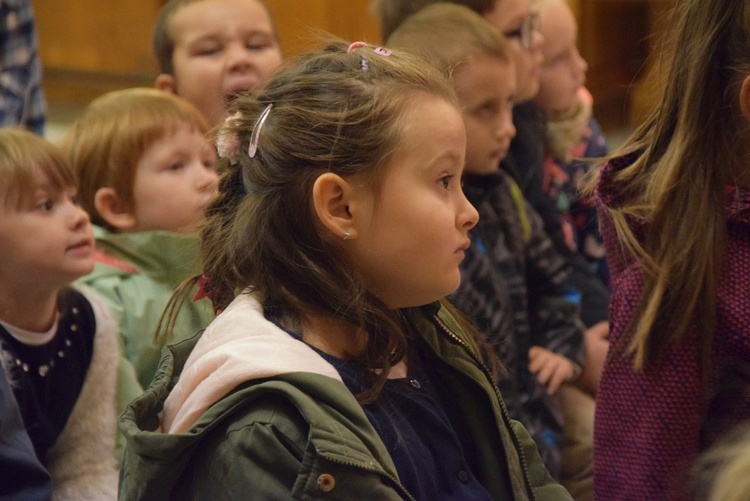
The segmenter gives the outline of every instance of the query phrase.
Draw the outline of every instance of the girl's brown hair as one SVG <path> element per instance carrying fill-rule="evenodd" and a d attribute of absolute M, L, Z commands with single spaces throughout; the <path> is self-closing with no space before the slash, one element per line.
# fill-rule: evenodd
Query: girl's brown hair
<path fill-rule="evenodd" d="M 133 204 L 133 188 L 138 163 L 148 148 L 158 140 L 171 134 L 181 126 L 192 127 L 204 134 L 208 133 L 209 126 L 205 118 L 192 104 L 177 96 L 152 88 L 134 88 L 107 93 L 91 102 L 80 118 L 76 120 L 63 139 L 62 146 L 77 174 L 81 205 L 89 214 L 93 223 L 111 230 L 115 230 L 101 216 L 96 209 L 94 201 L 97 191 L 103 187 L 113 188 L 126 203 Z"/>
<path fill-rule="evenodd" d="M 356 360 L 367 367 L 382 369 L 372 389 L 359 397 L 365 402 L 375 398 L 390 368 L 406 354 L 408 327 L 399 310 L 393 310 L 368 291 L 360 273 L 354 268 L 337 242 L 321 236 L 311 202 L 313 184 L 319 175 L 329 171 L 348 179 L 357 176 L 377 187 L 381 172 L 399 146 L 401 133 L 407 125 L 401 118 L 417 94 L 426 93 L 455 103 L 455 96 L 447 77 L 422 59 L 365 45 L 349 53 L 344 42 L 332 41 L 321 50 L 304 55 L 276 75 L 254 95 L 240 97 L 233 103 L 237 115 L 227 121 L 219 132 L 220 144 L 228 138 L 239 143 L 240 154 L 230 160 L 221 159 L 220 195 L 208 211 L 208 222 L 202 234 L 202 260 L 208 289 L 216 310 L 222 310 L 241 292 L 250 288 L 258 295 L 267 317 L 286 326 L 300 326 L 304 311 L 313 311 L 348 323 L 368 333 L 367 350 Z M 252 159 L 246 153 L 259 117 L 268 105 L 273 105 L 258 133 L 256 154 Z M 179 293 L 170 308 L 180 307 Z M 173 314 L 168 309 L 165 313 L 166 324 Z"/>
<path fill-rule="evenodd" d="M 681 0 L 675 4 L 670 56 L 671 66 L 661 104 L 625 144 L 608 159 L 632 154 L 636 159 L 631 165 L 614 173 L 612 181 L 620 194 L 618 203 L 607 208 L 623 250 L 633 255 L 644 265 L 644 283 L 640 299 L 629 328 L 631 334 L 629 350 L 635 353 L 634 367 L 638 370 L 661 355 L 669 344 L 678 341 L 695 327 L 701 343 L 704 373 L 709 368 L 716 313 L 715 298 L 726 240 L 725 188 L 746 165 L 745 148 L 747 124 L 743 124 L 739 110 L 739 90 L 742 80 L 750 71 L 750 2 L 742 0 Z M 648 222 L 644 243 L 640 242 L 631 225 L 634 218 Z"/>
<path fill-rule="evenodd" d="M 34 171 L 38 169 L 51 184 L 54 189 L 62 190 L 76 185 L 73 170 L 62 151 L 57 147 L 41 137 L 25 130 L 13 128 L 0 128 L 0 195 L 6 210 L 19 208 L 23 204 L 28 202 L 34 195 L 37 184 Z"/>

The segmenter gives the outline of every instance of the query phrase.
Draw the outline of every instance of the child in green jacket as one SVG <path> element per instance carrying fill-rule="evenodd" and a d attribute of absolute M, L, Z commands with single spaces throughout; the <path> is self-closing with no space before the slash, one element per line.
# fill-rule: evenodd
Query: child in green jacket
<path fill-rule="evenodd" d="M 200 337 L 171 347 L 155 384 L 129 407 L 120 422 L 128 441 L 120 488 L 121 499 L 234 499 L 245 496 L 261 499 L 570 499 L 568 493 L 551 479 L 524 427 L 510 419 L 494 379 L 490 351 L 442 298 L 460 285 L 459 265 L 469 244 L 468 232 L 477 222 L 477 213 L 464 196 L 460 182 L 466 154 L 466 133 L 451 84 L 438 70 L 416 57 L 359 42 L 332 42 L 320 51 L 309 53 L 271 79 L 262 92 L 235 100 L 236 109 L 221 129 L 218 142 L 225 171 L 202 238 L 203 288 L 221 312 Z"/>
<path fill-rule="evenodd" d="M 80 281 L 98 292 L 107 299 L 115 315 L 126 356 L 134 366 L 140 383 L 144 388 L 149 385 L 157 369 L 164 340 L 155 338 L 155 331 L 162 313 L 175 288 L 198 269 L 198 249 L 197 228 L 205 219 L 204 211 L 215 196 L 218 182 L 215 151 L 207 137 L 208 125 L 198 110 L 179 97 L 153 89 L 135 89 L 108 93 L 93 101 L 71 128 L 64 140 L 64 149 L 77 172 L 81 204 L 91 216 L 96 239 L 95 270 Z M 177 320 L 176 339 L 188 338 L 207 325 L 214 315 L 209 303 L 190 301 Z"/>

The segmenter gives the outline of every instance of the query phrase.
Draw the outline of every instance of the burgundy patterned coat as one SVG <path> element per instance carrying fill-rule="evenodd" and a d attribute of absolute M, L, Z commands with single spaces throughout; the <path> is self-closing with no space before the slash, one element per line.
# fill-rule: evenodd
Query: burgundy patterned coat
<path fill-rule="evenodd" d="M 695 337 L 689 335 L 679 344 L 670 349 L 662 361 L 639 374 L 632 370 L 632 358 L 610 350 L 598 395 L 595 425 L 595 491 L 597 500 L 655 500 L 688 498 L 685 487 L 689 468 L 698 453 L 719 434 L 728 430 L 736 421 L 750 419 L 750 190 L 727 189 L 726 197 L 728 240 L 717 297 L 717 322 L 713 354 L 714 372 L 707 388 L 702 386 L 699 371 L 700 360 Z M 629 158 L 624 157 L 613 161 L 604 168 L 597 191 L 599 213 L 612 279 L 610 335 L 613 347 L 622 340 L 624 330 L 635 309 L 642 288 L 642 267 L 620 247 L 607 208 L 618 200 L 618 191 L 611 181 L 612 173 L 628 164 Z M 633 221 L 632 226 L 637 233 L 643 234 L 644 221 Z"/>

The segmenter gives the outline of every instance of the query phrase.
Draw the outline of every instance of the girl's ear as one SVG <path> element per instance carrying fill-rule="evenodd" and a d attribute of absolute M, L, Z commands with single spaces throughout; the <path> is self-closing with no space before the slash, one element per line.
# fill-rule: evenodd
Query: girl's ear
<path fill-rule="evenodd" d="M 750 76 L 744 77 L 741 87 L 739 97 L 740 110 L 742 115 L 746 120 L 750 120 Z"/>
<path fill-rule="evenodd" d="M 164 91 L 176 94 L 176 82 L 174 76 L 166 73 L 163 73 L 158 75 L 155 81 L 155 88 Z"/>
<path fill-rule="evenodd" d="M 354 217 L 351 210 L 351 206 L 354 191 L 352 186 L 339 175 L 329 172 L 321 175 L 317 178 L 313 186 L 313 203 L 314 209 L 322 225 L 334 235 L 343 239 L 355 238 L 356 234 Z"/>
<path fill-rule="evenodd" d="M 136 224 L 136 217 L 129 204 L 124 201 L 116 192 L 113 188 L 107 187 L 103 187 L 97 190 L 94 199 L 94 206 L 101 217 L 110 225 L 120 231 L 126 231 L 132 229 Z"/>

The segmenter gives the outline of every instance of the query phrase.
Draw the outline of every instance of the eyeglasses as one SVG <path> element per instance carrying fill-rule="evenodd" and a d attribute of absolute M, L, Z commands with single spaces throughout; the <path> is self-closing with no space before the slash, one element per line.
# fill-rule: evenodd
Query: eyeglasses
<path fill-rule="evenodd" d="M 539 16 L 538 12 L 531 12 L 530 14 L 516 30 L 503 33 L 508 38 L 518 38 L 523 49 L 528 50 L 532 48 L 534 30 L 536 32 L 539 28 Z"/>

